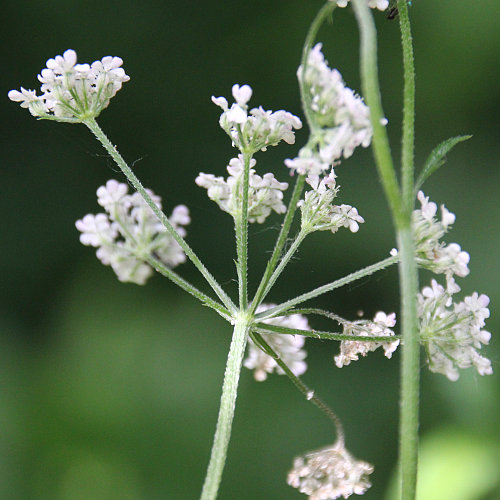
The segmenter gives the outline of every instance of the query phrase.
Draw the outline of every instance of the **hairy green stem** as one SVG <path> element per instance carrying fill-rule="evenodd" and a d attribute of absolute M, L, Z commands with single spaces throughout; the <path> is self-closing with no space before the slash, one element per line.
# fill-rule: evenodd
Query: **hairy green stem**
<path fill-rule="evenodd" d="M 348 341 L 379 342 L 390 342 L 401 339 L 399 336 L 366 336 L 346 334 L 315 330 L 305 330 L 289 328 L 265 323 L 256 323 L 252 330 L 262 333 L 279 334 L 297 335 L 319 339 L 327 340 Z"/>
<path fill-rule="evenodd" d="M 407 211 L 413 210 L 414 194 L 414 138 L 415 116 L 415 74 L 413 48 L 411 29 L 409 17 L 408 13 L 407 0 L 398 0 L 398 6 L 401 34 L 403 60 L 404 80 L 403 116 L 402 133 L 402 161 L 401 165 L 402 173 L 402 194 L 403 202 Z"/>
<path fill-rule="evenodd" d="M 239 214 L 235 221 L 236 233 L 237 255 L 237 264 L 239 291 L 239 302 L 240 310 L 246 310 L 248 299 L 247 285 L 248 279 L 247 275 L 248 273 L 248 199 L 249 177 L 250 163 L 252 155 L 248 153 L 243 154 L 244 161 L 243 180 L 241 188 L 242 190 L 242 203 Z"/>
<path fill-rule="evenodd" d="M 295 184 L 294 190 L 288 206 L 286 215 L 279 235 L 274 248 L 273 253 L 266 267 L 265 273 L 262 278 L 257 291 L 251 305 L 250 312 L 254 313 L 258 306 L 261 304 L 269 290 L 268 284 L 275 269 L 281 255 L 289 233 L 299 199 L 301 196 L 303 190 L 305 179 L 305 175 L 299 175 Z"/>
<path fill-rule="evenodd" d="M 212 500 L 216 499 L 227 454 L 235 408 L 240 371 L 247 341 L 250 321 L 248 314 L 240 313 L 236 317 L 232 340 L 227 360 L 218 419 L 209 463 L 201 495 L 200 500 Z"/>
<path fill-rule="evenodd" d="M 364 0 L 352 0 L 361 33 L 361 72 L 364 95 L 371 112 L 371 120 L 374 131 L 374 153 L 379 173 L 389 204 L 396 228 L 400 257 L 399 271 L 400 279 L 402 339 L 400 398 L 400 474 L 401 480 L 400 499 L 405 500 L 414 500 L 416 492 L 418 453 L 419 389 L 420 370 L 419 361 L 420 354 L 416 299 L 418 291 L 418 279 L 411 219 L 414 198 L 413 148 L 414 134 L 414 72 L 412 42 L 406 0 L 398 0 L 398 8 L 401 21 L 403 48 L 404 76 L 405 80 L 404 89 L 402 172 L 402 196 L 397 188 L 397 182 L 388 145 L 387 135 L 380 125 L 380 120 L 383 115 L 381 105 L 377 71 L 376 32 L 372 16 Z"/>
<path fill-rule="evenodd" d="M 186 242 L 177 232 L 170 222 L 165 214 L 161 211 L 120 154 L 116 148 L 109 140 L 97 123 L 92 117 L 83 122 L 100 142 L 122 171 L 132 185 L 140 194 L 156 216 L 170 234 L 181 247 L 187 256 L 201 273 L 228 310 L 233 312 L 237 309 L 229 297 Z"/>

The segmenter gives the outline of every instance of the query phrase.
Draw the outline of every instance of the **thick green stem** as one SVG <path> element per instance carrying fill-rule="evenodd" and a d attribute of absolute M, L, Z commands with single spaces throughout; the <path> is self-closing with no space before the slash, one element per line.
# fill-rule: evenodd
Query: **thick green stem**
<path fill-rule="evenodd" d="M 398 241 L 401 257 L 400 268 L 400 279 L 402 318 L 402 338 L 400 398 L 400 454 L 401 500 L 414 500 L 416 493 L 416 484 L 418 460 L 419 395 L 420 369 L 420 350 L 416 302 L 416 297 L 418 289 L 418 278 L 415 260 L 414 240 L 410 225 L 407 229 L 398 230 Z"/>
<path fill-rule="evenodd" d="M 406 210 L 410 211 L 413 209 L 414 195 L 414 135 L 415 113 L 415 76 L 414 61 L 412 37 L 407 4 L 407 0 L 398 0 L 398 6 L 401 34 L 404 75 L 403 125 L 402 126 L 402 193 L 403 201 Z"/>
<path fill-rule="evenodd" d="M 391 210 L 397 233 L 400 261 L 400 276 L 402 339 L 400 402 L 400 464 L 401 482 L 400 499 L 405 500 L 414 500 L 416 493 L 418 454 L 419 384 L 420 373 L 419 358 L 419 338 L 416 301 L 418 290 L 418 279 L 411 219 L 414 197 L 413 149 L 414 133 L 414 74 L 412 42 L 406 0 L 398 0 L 398 8 L 401 19 L 405 83 L 404 90 L 402 172 L 402 195 L 399 191 L 385 131 L 379 122 L 383 116 L 378 82 L 375 26 L 365 0 L 352 0 L 361 33 L 361 72 L 364 96 L 370 109 L 371 120 L 374 131 L 373 144 L 377 167 Z"/>
<path fill-rule="evenodd" d="M 169 233 L 181 247 L 187 256 L 201 273 L 217 295 L 229 311 L 233 312 L 237 309 L 231 300 L 186 242 L 177 232 L 170 222 L 165 214 L 161 211 L 120 154 L 104 133 L 95 120 L 93 118 L 85 121 L 84 123 L 101 143 L 125 175 L 134 188 L 137 190 L 154 213 Z"/>
<path fill-rule="evenodd" d="M 215 500 L 217 495 L 226 458 L 236 403 L 238 383 L 249 330 L 249 316 L 245 313 L 240 313 L 236 318 L 232 340 L 227 360 L 226 369 L 224 379 L 219 413 L 210 460 L 200 500 Z"/>

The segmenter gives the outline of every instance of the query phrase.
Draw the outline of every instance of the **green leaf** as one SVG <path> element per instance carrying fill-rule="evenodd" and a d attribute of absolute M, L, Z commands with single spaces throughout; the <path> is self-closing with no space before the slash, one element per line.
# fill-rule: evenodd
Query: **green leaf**
<path fill-rule="evenodd" d="M 419 190 L 425 181 L 439 168 L 445 163 L 447 154 L 456 144 L 470 139 L 473 135 L 466 135 L 462 136 L 459 136 L 448 139 L 439 144 L 431 153 L 427 159 L 416 183 L 415 192 Z"/>

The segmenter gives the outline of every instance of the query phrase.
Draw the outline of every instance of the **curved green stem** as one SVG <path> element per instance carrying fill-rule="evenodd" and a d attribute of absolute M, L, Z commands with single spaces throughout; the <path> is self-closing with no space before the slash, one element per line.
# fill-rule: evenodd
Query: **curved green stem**
<path fill-rule="evenodd" d="M 370 118 L 373 130 L 373 147 L 377 170 L 397 228 L 403 213 L 401 196 L 392 158 L 386 129 L 383 124 L 385 119 L 382 107 L 378 80 L 376 31 L 373 18 L 365 0 L 352 0 L 360 31 L 361 39 L 361 74 L 363 94 L 370 110 Z"/>
<path fill-rule="evenodd" d="M 246 314 L 241 314 L 236 317 L 232 340 L 227 360 L 226 369 L 224 379 L 219 413 L 210 460 L 200 499 L 201 500 L 215 500 L 217 495 L 226 459 L 227 451 L 231 433 L 232 423 L 234 415 L 238 384 L 241 367 L 248 336 L 250 322 Z"/>
<path fill-rule="evenodd" d="M 104 133 L 93 117 L 83 122 L 91 131 L 100 142 L 122 171 L 132 185 L 140 194 L 156 216 L 170 234 L 181 247 L 187 256 L 201 273 L 217 295 L 229 311 L 233 312 L 237 309 L 234 304 L 215 279 L 206 268 L 194 252 L 182 237 L 177 232 L 170 222 L 165 214 L 161 211 L 120 154 Z"/>
<path fill-rule="evenodd" d="M 295 376 L 285 363 L 281 359 L 279 356 L 263 338 L 258 332 L 252 332 L 250 336 L 256 345 L 260 347 L 264 352 L 273 358 L 296 387 L 306 398 L 309 401 L 321 410 L 334 424 L 337 434 L 337 443 L 344 445 L 344 433 L 343 426 L 339 418 L 320 398 L 315 395 L 315 391 L 310 389 L 299 377 Z"/>

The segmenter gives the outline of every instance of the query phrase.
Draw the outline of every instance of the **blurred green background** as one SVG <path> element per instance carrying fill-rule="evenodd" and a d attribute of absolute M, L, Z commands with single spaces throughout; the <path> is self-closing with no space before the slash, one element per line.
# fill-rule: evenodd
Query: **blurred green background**
<path fill-rule="evenodd" d="M 212 441 L 230 332 L 226 323 L 157 276 L 144 287 L 119 283 L 110 269 L 99 264 L 92 249 L 80 246 L 74 220 L 98 210 L 94 190 L 108 179 L 123 177 L 84 127 L 37 121 L 5 97 L 10 88 L 37 88 L 36 76 L 47 59 L 72 47 L 82 63 L 107 55 L 120 55 L 131 78 L 98 121 L 146 185 L 162 196 L 168 213 L 178 203 L 187 203 L 193 216 L 187 239 L 215 275 L 232 292 L 236 291 L 232 223 L 193 181 L 200 170 L 220 175 L 235 152 L 218 125 L 219 112 L 209 96 L 229 95 L 232 83 L 249 83 L 255 91 L 251 104 L 301 114 L 295 75 L 304 36 L 321 2 L 314 0 L 227 0 L 212 2 L 18 0 L 2 7 L 2 133 L 0 339 L 0 498 L 8 500 L 194 499 L 199 493 Z M 500 291 L 498 252 L 500 246 L 499 155 L 500 7 L 497 0 L 414 0 L 411 8 L 417 68 L 417 166 L 440 140 L 465 133 L 475 136 L 450 154 L 448 163 L 425 185 L 425 193 L 458 215 L 448 241 L 458 241 L 471 255 L 471 275 L 459 282 L 466 295 L 476 290 L 490 295 L 492 315 L 486 326 L 494 335 L 485 353 L 492 361 L 496 375 L 483 378 L 468 371 L 455 384 L 422 368 L 422 499 L 499 500 L 500 396 L 499 371 Z M 301 397 L 284 377 L 271 376 L 265 383 L 255 383 L 251 373 L 244 369 L 228 460 L 219 499 L 304 499 L 284 482 L 294 456 L 334 440 L 329 422 Z M 357 456 L 377 465 L 368 499 L 386 499 L 397 457 L 398 355 L 390 362 L 378 352 L 343 370 L 335 368 L 332 357 L 339 347 L 333 343 L 309 341 L 307 382 L 338 412 L 346 428 L 348 447 Z M 385 257 L 394 245 L 391 224 L 369 151 L 359 151 L 337 170 L 343 202 L 355 205 L 366 220 L 358 234 L 311 235 L 269 298 L 276 303 Z M 389 312 L 398 309 L 397 274 L 393 268 L 319 300 L 315 303 L 352 319 L 361 308 L 370 317 L 380 308 Z M 401 91 L 402 86 L 398 24 L 378 12 L 381 85 L 393 151 L 398 155 Z M 340 69 L 348 85 L 359 90 L 357 29 L 351 10 L 338 10 L 334 26 L 326 26 L 319 35 L 331 65 Z M 251 225 L 250 278 L 254 287 L 278 232 L 279 218 L 273 217 L 267 226 Z M 294 156 L 307 135 L 301 130 L 294 146 L 284 145 L 257 156 L 258 172 L 273 171 L 282 182 L 289 176 L 282 159 Z M 185 263 L 178 272 L 201 288 L 207 289 L 193 267 Z M 318 320 L 311 321 L 317 329 L 328 326 Z"/>

